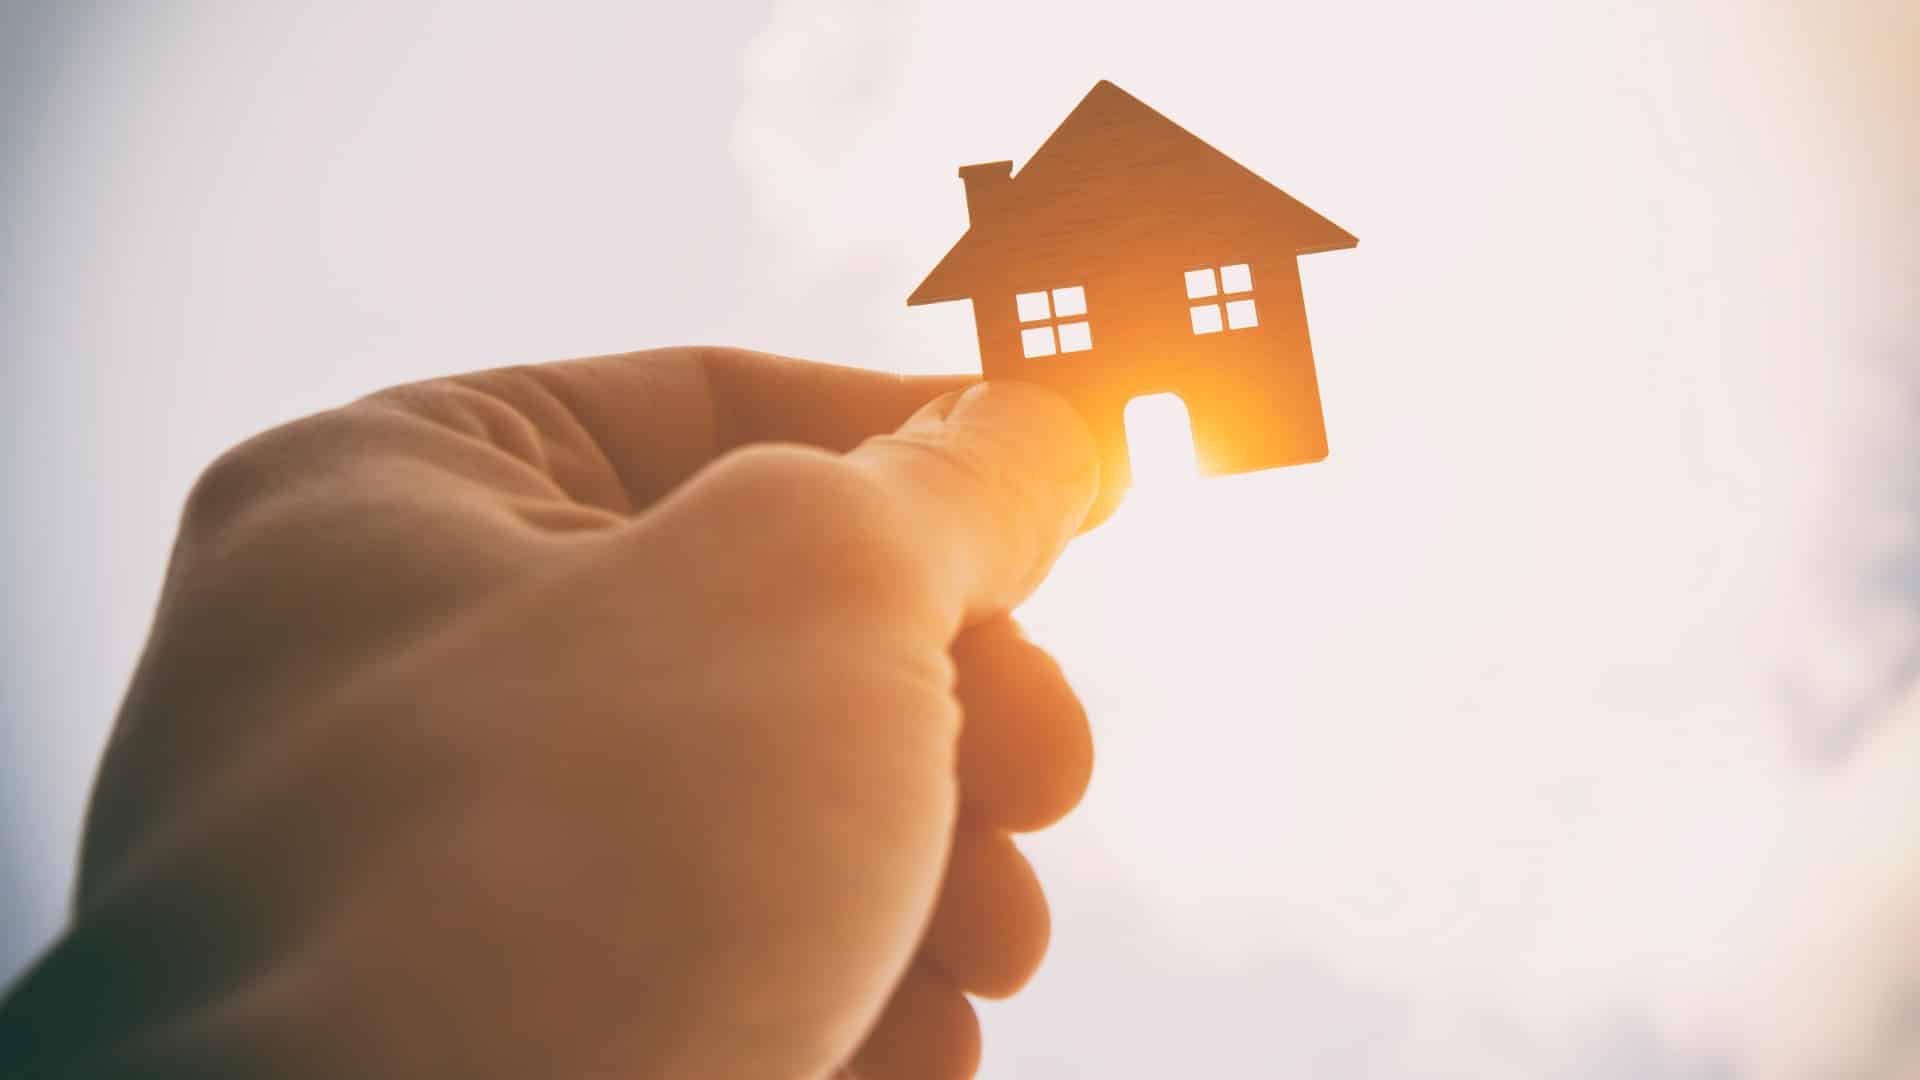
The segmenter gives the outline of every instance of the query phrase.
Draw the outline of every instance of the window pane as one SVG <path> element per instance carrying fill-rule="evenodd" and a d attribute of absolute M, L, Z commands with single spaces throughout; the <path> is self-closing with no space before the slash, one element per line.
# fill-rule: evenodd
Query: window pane
<path fill-rule="evenodd" d="M 1190 307 L 1190 314 L 1194 335 L 1221 332 L 1222 324 L 1220 307 L 1216 304 Z"/>
<path fill-rule="evenodd" d="M 1092 346 L 1089 322 L 1062 323 L 1058 328 L 1060 352 L 1066 353 L 1089 350 Z"/>
<path fill-rule="evenodd" d="M 1200 299 L 1216 295 L 1217 291 L 1213 268 L 1185 272 L 1187 294 L 1190 299 Z"/>
<path fill-rule="evenodd" d="M 1083 315 L 1087 313 L 1085 294 L 1083 287 L 1074 286 L 1053 290 L 1052 294 L 1055 317 L 1065 317 Z"/>
<path fill-rule="evenodd" d="M 1016 300 L 1020 322 L 1030 322 L 1047 320 L 1050 316 L 1046 292 L 1018 293 Z"/>
<path fill-rule="evenodd" d="M 1227 324 L 1230 329 L 1239 329 L 1259 326 L 1253 298 L 1229 301 L 1226 305 Z"/>
<path fill-rule="evenodd" d="M 1022 330 L 1021 335 L 1024 355 L 1029 358 L 1052 355 L 1055 351 L 1053 331 L 1050 326 L 1042 326 Z"/>
<path fill-rule="evenodd" d="M 1229 294 L 1243 293 L 1252 291 L 1250 267 L 1246 264 L 1236 264 L 1221 268 L 1220 273 L 1223 292 Z"/>

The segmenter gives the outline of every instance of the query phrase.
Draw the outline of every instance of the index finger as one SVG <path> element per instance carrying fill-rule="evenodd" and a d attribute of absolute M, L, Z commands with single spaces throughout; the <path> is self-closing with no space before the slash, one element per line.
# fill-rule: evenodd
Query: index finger
<path fill-rule="evenodd" d="M 893 430 L 928 401 L 978 380 L 964 375 L 909 377 L 731 348 L 678 347 L 489 370 L 395 388 L 374 397 L 475 436 L 543 471 L 576 502 L 628 514 L 654 504 L 710 461 L 732 449 L 761 441 L 797 443 L 840 452 L 875 434 Z M 491 414 L 504 409 L 510 424 Z"/>

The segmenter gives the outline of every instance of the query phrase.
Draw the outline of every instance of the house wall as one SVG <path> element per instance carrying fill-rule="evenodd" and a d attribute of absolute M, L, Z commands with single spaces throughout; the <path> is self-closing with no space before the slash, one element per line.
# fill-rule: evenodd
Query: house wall
<path fill-rule="evenodd" d="M 1296 258 L 1292 255 L 1263 256 L 1216 246 L 1203 255 L 1135 261 L 1113 258 L 1081 261 L 1079 270 L 1062 268 L 1008 276 L 1012 286 L 1004 293 L 973 298 L 984 372 L 990 377 L 1016 378 L 1051 386 L 1079 404 L 1106 452 L 1105 470 L 1114 483 L 1131 474 L 1125 455 L 1124 409 L 1134 397 L 1165 392 L 1178 393 L 1189 409 L 1201 472 L 1216 475 L 1320 460 L 1327 449 Z M 1014 293 L 1076 285 L 1086 287 L 1093 345 L 1089 351 L 1028 359 L 1022 353 Z M 1204 335 L 1192 334 L 1184 270 L 1241 263 L 1251 265 L 1259 327 Z"/>

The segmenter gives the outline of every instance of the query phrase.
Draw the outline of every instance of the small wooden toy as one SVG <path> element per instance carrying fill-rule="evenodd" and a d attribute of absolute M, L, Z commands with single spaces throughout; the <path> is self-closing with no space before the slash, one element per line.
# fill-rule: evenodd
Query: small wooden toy
<path fill-rule="evenodd" d="M 1079 406 L 1099 442 L 1105 487 L 1114 497 L 1130 483 L 1124 414 L 1127 403 L 1143 395 L 1172 392 L 1187 404 L 1201 474 L 1231 474 L 1322 460 L 1327 446 L 1296 258 L 1301 255 L 1355 247 L 1356 238 L 1108 81 L 1100 81 L 1014 176 L 1011 160 L 961 166 L 970 226 L 907 300 L 909 305 L 971 300 L 985 376 L 1043 383 Z"/>

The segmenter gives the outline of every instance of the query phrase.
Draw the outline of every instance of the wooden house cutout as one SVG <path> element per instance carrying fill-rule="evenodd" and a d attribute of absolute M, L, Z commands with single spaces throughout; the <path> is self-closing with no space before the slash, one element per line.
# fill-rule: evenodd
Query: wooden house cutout
<path fill-rule="evenodd" d="M 1124 419 L 1127 403 L 1143 395 L 1177 394 L 1188 408 L 1199 470 L 1205 475 L 1231 474 L 1321 460 L 1327 446 L 1296 258 L 1301 255 L 1355 247 L 1356 238 L 1108 81 L 1099 82 L 1015 176 L 1009 160 L 960 167 L 971 225 L 908 299 L 910 305 L 971 299 L 985 376 L 1043 383 L 1079 406 L 1099 441 L 1105 488 L 1115 495 L 1131 482 Z"/>

